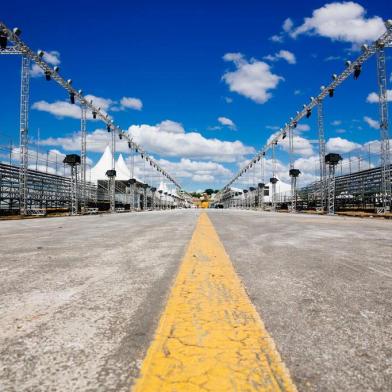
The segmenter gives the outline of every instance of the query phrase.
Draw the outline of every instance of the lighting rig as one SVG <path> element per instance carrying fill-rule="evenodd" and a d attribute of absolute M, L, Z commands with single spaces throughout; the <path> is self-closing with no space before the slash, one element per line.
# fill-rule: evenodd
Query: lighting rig
<path fill-rule="evenodd" d="M 49 81 L 53 80 L 68 92 L 70 103 L 74 104 L 78 101 L 81 107 L 81 158 L 82 198 L 82 205 L 86 202 L 85 198 L 86 176 L 86 137 L 87 133 L 86 124 L 86 116 L 87 110 L 91 111 L 93 118 L 102 120 L 106 125 L 108 131 L 118 135 L 119 139 L 125 139 L 128 143 L 129 148 L 139 153 L 142 159 L 151 162 L 151 166 L 179 189 L 181 189 L 180 184 L 169 174 L 153 159 L 148 154 L 142 147 L 133 141 L 126 132 L 125 132 L 110 119 L 109 115 L 103 112 L 100 107 L 95 106 L 92 100 L 87 100 L 83 94 L 83 90 L 76 90 L 72 85 L 72 79 L 65 80 L 60 74 L 60 69 L 58 66 L 52 67 L 44 60 L 44 51 L 39 51 L 36 53 L 26 44 L 20 39 L 21 31 L 19 28 L 9 29 L 4 23 L 0 22 L 0 54 L 16 54 L 22 56 L 21 100 L 20 107 L 20 152 L 21 156 L 20 163 L 20 214 L 25 215 L 28 213 L 27 208 L 27 179 L 28 157 L 28 128 L 29 94 L 30 66 L 31 61 L 37 64 L 42 70 L 46 80 Z M 11 41 L 14 46 L 7 46 Z"/>
<path fill-rule="evenodd" d="M 362 53 L 353 61 L 346 61 L 344 71 L 338 75 L 333 73 L 331 82 L 326 86 L 321 86 L 321 92 L 315 97 L 311 97 L 310 102 L 303 105 L 302 109 L 283 126 L 274 138 L 259 151 L 255 157 L 257 159 L 261 157 L 267 151 L 285 138 L 290 129 L 294 127 L 304 118 L 310 118 L 313 109 L 317 106 L 319 143 L 320 167 L 320 190 L 321 208 L 325 210 L 325 200 L 327 193 L 326 186 L 325 147 L 324 126 L 323 101 L 327 96 L 330 98 L 334 97 L 336 89 L 348 78 L 352 75 L 356 81 L 362 72 L 362 65 L 375 54 L 377 57 L 377 79 L 379 91 L 380 130 L 382 182 L 382 199 L 383 208 L 378 211 L 383 212 L 387 212 L 391 207 L 391 179 L 390 166 L 391 162 L 389 141 L 388 122 L 387 92 L 385 60 L 385 47 L 392 47 L 392 19 L 385 22 L 386 31 L 375 41 L 371 44 L 362 46 Z M 226 190 L 245 173 L 251 167 L 249 163 L 239 171 L 222 190 L 219 194 L 220 195 Z M 253 162 L 254 158 L 250 161 Z"/>

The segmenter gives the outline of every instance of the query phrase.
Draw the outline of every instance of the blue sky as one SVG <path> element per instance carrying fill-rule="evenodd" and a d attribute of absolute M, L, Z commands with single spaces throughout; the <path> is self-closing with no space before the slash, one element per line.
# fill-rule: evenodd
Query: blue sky
<path fill-rule="evenodd" d="M 104 5 L 91 1 L 59 3 L 43 1 L 39 3 L 23 2 L 3 4 L 1 18 L 9 27 L 18 26 L 23 30 L 22 38 L 32 48 L 52 52 L 51 61 L 60 62 L 61 75 L 73 79 L 75 87 L 82 88 L 84 92 L 105 99 L 101 102 L 124 130 L 129 128 L 133 136 L 189 190 L 222 187 L 245 161 L 263 146 L 275 129 L 283 125 L 311 96 L 317 94 L 321 85 L 329 82 L 331 74 L 343 71 L 344 60 L 357 57 L 360 43 L 374 39 L 380 30 L 381 19 L 392 18 L 391 8 L 387 1 L 367 1 L 332 4 L 324 1 L 298 2 L 281 1 L 269 3 L 245 1 L 165 1 L 112 2 Z M 379 134 L 371 120 L 377 120 L 378 104 L 367 102 L 369 94 L 377 91 L 375 62 L 372 58 L 364 67 L 360 79 L 347 81 L 325 105 L 327 146 L 345 155 L 359 156 L 366 151 L 365 142 L 377 140 Z M 66 93 L 54 82 L 48 83 L 39 75 L 31 80 L 30 138 L 36 138 L 38 127 L 44 149 L 66 153 L 77 148 L 79 123 L 74 110 L 60 101 L 67 101 Z M 2 82 L 0 142 L 4 143 L 9 136 L 18 142 L 18 112 L 20 70 L 18 57 L 2 56 L 0 63 Z M 317 148 L 303 141 L 317 139 L 315 114 L 299 132 L 296 158 L 303 173 L 303 182 L 313 180 Z M 105 147 L 108 136 L 98 130 L 101 123 L 89 121 L 90 158 L 94 162 Z M 281 150 L 278 155 L 282 179 L 287 175 L 288 154 Z M 336 21 L 337 27 L 328 28 L 327 19 Z M 360 26 L 351 29 L 350 22 Z"/>

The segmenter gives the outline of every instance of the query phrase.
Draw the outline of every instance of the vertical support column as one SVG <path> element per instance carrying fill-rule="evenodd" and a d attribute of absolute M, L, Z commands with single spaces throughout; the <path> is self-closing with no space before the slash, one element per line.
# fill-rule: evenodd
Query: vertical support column
<path fill-rule="evenodd" d="M 272 211 L 276 211 L 276 188 L 277 178 L 275 177 L 276 169 L 275 149 L 275 147 L 277 143 L 275 140 L 272 144 L 272 178 L 270 179 L 271 185 L 271 209 Z"/>
<path fill-rule="evenodd" d="M 323 212 L 325 209 L 325 180 L 326 176 L 325 155 L 325 143 L 324 126 L 323 103 L 322 101 L 318 101 L 317 109 L 318 119 L 318 126 L 319 148 L 320 172 L 320 206 Z"/>
<path fill-rule="evenodd" d="M 71 172 L 71 189 L 70 193 L 71 197 L 71 204 L 70 215 L 74 216 L 78 214 L 78 196 L 77 171 L 77 167 L 76 165 L 72 165 L 70 166 Z"/>
<path fill-rule="evenodd" d="M 381 179 L 381 189 L 382 207 L 378 212 L 383 213 L 391 211 L 391 170 L 390 147 L 388 125 L 388 111 L 386 79 L 386 71 L 385 50 L 383 46 L 380 46 L 377 52 L 377 70 L 379 93 L 379 105 L 380 123 L 381 167 L 382 174 Z"/>
<path fill-rule="evenodd" d="M 110 212 L 113 213 L 115 212 L 115 194 L 116 192 L 115 187 L 116 175 L 109 177 L 109 189 L 110 195 L 109 193 L 110 201 Z M 111 140 L 112 160 L 112 169 L 115 174 L 115 147 L 116 149 L 115 142 L 116 138 L 115 137 L 115 133 L 114 129 L 112 129 L 111 136 Z"/>
<path fill-rule="evenodd" d="M 87 108 L 82 102 L 81 107 L 81 182 L 80 186 L 81 190 L 81 214 L 85 213 L 87 209 L 86 180 L 86 174 L 87 166 L 86 162 L 87 146 L 87 122 L 86 118 L 87 114 Z"/>
<path fill-rule="evenodd" d="M 293 129 L 291 125 L 290 125 L 288 129 L 289 135 L 289 153 L 290 165 L 290 169 L 289 173 L 291 178 L 291 204 L 290 209 L 291 207 L 291 212 L 296 212 L 296 179 L 297 178 L 290 174 L 292 174 L 292 170 L 294 169 L 293 156 L 294 151 L 293 150 Z"/>
<path fill-rule="evenodd" d="M 259 199 L 259 207 L 262 209 L 260 210 L 264 210 L 264 195 L 265 191 L 264 190 L 265 185 L 264 166 L 264 160 L 265 152 L 263 152 L 260 159 L 260 170 L 261 184 L 263 184 L 263 185 L 258 187 L 260 190 L 261 195 Z"/>
<path fill-rule="evenodd" d="M 327 207 L 328 209 L 328 215 L 334 215 L 335 213 L 335 165 L 333 164 L 329 164 L 328 167 L 328 199 L 327 197 L 328 203 Z"/>
<path fill-rule="evenodd" d="M 28 199 L 27 179 L 28 173 L 28 128 L 29 96 L 30 74 L 30 59 L 24 55 L 22 56 L 21 79 L 20 113 L 20 159 L 19 182 L 19 195 L 20 215 L 27 215 L 28 205 L 27 207 Z"/>

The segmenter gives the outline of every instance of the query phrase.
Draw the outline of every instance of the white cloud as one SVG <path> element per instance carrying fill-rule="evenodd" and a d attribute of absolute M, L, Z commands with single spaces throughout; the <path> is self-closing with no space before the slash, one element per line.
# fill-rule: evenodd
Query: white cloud
<path fill-rule="evenodd" d="M 294 161 L 294 167 L 298 169 L 302 172 L 308 172 L 313 173 L 318 170 L 319 166 L 319 157 L 315 155 L 311 155 L 313 156 L 306 157 L 302 157 Z"/>
<path fill-rule="evenodd" d="M 300 95 L 301 94 L 301 90 L 297 89 L 298 90 L 294 90 L 294 95 Z"/>
<path fill-rule="evenodd" d="M 274 125 L 266 125 L 265 128 L 268 129 L 273 130 L 277 130 L 281 127 Z"/>
<path fill-rule="evenodd" d="M 326 144 L 326 149 L 331 152 L 338 153 L 347 153 L 360 148 L 362 147 L 361 144 L 356 143 L 339 137 L 335 137 L 329 139 Z"/>
<path fill-rule="evenodd" d="M 335 120 L 331 122 L 331 125 L 336 126 L 338 126 L 342 124 L 342 121 L 340 120 Z"/>
<path fill-rule="evenodd" d="M 371 103 L 379 103 L 379 95 L 375 92 L 371 92 L 367 97 L 366 102 Z M 388 102 L 392 102 L 392 90 L 387 90 L 387 100 Z"/>
<path fill-rule="evenodd" d="M 60 53 L 56 51 L 52 51 L 48 52 L 44 51 L 43 60 L 44 60 L 51 65 L 56 66 L 60 65 Z M 43 75 L 43 71 L 38 65 L 34 63 L 30 71 L 30 75 L 33 77 L 39 77 Z"/>
<path fill-rule="evenodd" d="M 194 176 L 193 174 L 192 180 L 195 182 L 210 182 L 214 181 L 214 176 L 206 174 L 202 175 L 196 174 Z"/>
<path fill-rule="evenodd" d="M 60 118 L 68 117 L 78 119 L 80 119 L 81 115 L 80 106 L 77 104 L 72 104 L 67 101 L 57 101 L 50 103 L 44 100 L 33 103 L 32 108 L 37 110 L 46 112 Z M 141 110 L 142 106 L 142 102 L 136 98 L 131 98 L 123 97 L 120 102 L 120 107 L 117 106 L 118 102 L 108 98 L 99 97 L 89 94 L 84 97 L 89 101 L 93 101 L 94 106 L 101 108 L 101 112 L 105 114 L 109 111 L 115 111 L 124 110 L 133 106 L 133 109 L 137 110 Z M 87 118 L 91 120 L 92 118 L 92 112 L 87 112 Z"/>
<path fill-rule="evenodd" d="M 346 133 L 346 130 L 344 129 L 336 129 L 336 131 L 334 132 L 341 134 Z"/>
<path fill-rule="evenodd" d="M 280 43 L 284 42 L 284 37 L 285 33 L 289 33 L 292 30 L 293 26 L 293 21 L 289 18 L 287 18 L 283 23 L 282 28 L 282 32 L 281 32 L 278 34 L 271 36 L 270 39 L 271 41 L 276 43 Z"/>
<path fill-rule="evenodd" d="M 278 43 L 282 43 L 284 40 L 283 36 L 281 35 L 274 35 L 269 38 L 272 42 Z"/>
<path fill-rule="evenodd" d="M 73 105 L 68 102 L 64 101 L 58 101 L 50 103 L 43 100 L 36 102 L 32 105 L 32 109 L 37 109 L 35 110 L 47 112 L 57 117 L 63 118 L 64 117 L 69 117 L 77 119 L 80 119 L 81 115 L 81 108 L 77 105 Z"/>
<path fill-rule="evenodd" d="M 277 60 L 282 59 L 286 60 L 289 64 L 296 64 L 296 59 L 295 54 L 287 50 L 281 50 L 278 52 L 274 54 L 276 55 L 270 55 L 264 56 L 265 61 L 266 60 L 273 61 L 279 61 Z"/>
<path fill-rule="evenodd" d="M 218 120 L 219 123 L 230 128 L 234 130 L 236 129 L 236 126 L 234 122 L 230 119 L 226 117 L 219 117 Z"/>
<path fill-rule="evenodd" d="M 296 128 L 297 131 L 301 132 L 305 131 L 309 131 L 310 130 L 310 126 L 307 124 L 298 124 Z"/>
<path fill-rule="evenodd" d="M 226 179 L 232 176 L 233 174 L 230 170 L 226 168 L 221 164 L 210 161 L 196 161 L 184 158 L 177 162 L 170 161 L 163 159 L 158 160 L 158 163 L 175 177 L 179 179 L 191 179 L 195 182 L 212 182 L 224 178 Z"/>
<path fill-rule="evenodd" d="M 226 103 L 230 104 L 231 102 L 232 104 L 233 100 L 231 97 L 226 97 L 224 98 L 226 102 Z"/>
<path fill-rule="evenodd" d="M 181 124 L 177 122 L 169 120 L 165 120 L 158 124 L 157 123 L 158 130 L 162 132 L 178 134 L 184 134 L 185 130 Z"/>
<path fill-rule="evenodd" d="M 140 111 L 142 109 L 143 105 L 142 101 L 140 99 L 131 97 L 123 97 L 120 102 L 120 103 L 123 108 L 129 108 Z"/>
<path fill-rule="evenodd" d="M 341 60 L 341 56 L 329 56 L 325 58 L 324 61 L 334 61 Z"/>
<path fill-rule="evenodd" d="M 310 156 L 314 154 L 313 148 L 309 140 L 298 135 L 293 135 L 293 148 L 294 154 L 305 156 Z M 280 139 L 278 143 L 278 146 L 282 148 L 284 151 L 288 152 L 289 150 L 289 137 L 287 136 L 284 140 Z M 278 133 L 278 131 L 270 136 L 267 142 L 268 143 L 269 143 L 275 138 Z"/>
<path fill-rule="evenodd" d="M 164 156 L 174 157 L 177 156 L 192 158 L 212 159 L 222 162 L 232 162 L 236 161 L 245 155 L 254 153 L 254 148 L 244 145 L 239 141 L 224 141 L 214 138 L 206 138 L 198 132 L 168 132 L 160 124 L 153 126 L 144 124 L 142 125 L 134 125 L 130 126 L 128 131 L 131 137 L 149 151 Z"/>
<path fill-rule="evenodd" d="M 292 29 L 294 25 L 293 20 L 292 22 L 291 18 L 287 18 L 284 22 L 282 26 L 282 28 L 284 32 L 290 32 Z"/>
<path fill-rule="evenodd" d="M 135 142 L 139 144 L 149 152 L 158 154 L 162 157 L 176 157 L 206 159 L 215 160 L 219 162 L 235 162 L 247 155 L 256 153 L 254 148 L 246 145 L 239 141 L 225 141 L 214 138 L 206 138 L 197 132 L 185 132 L 181 124 L 168 120 L 156 125 L 133 125 L 129 127 L 128 132 Z M 75 133 L 71 135 L 57 138 L 50 138 L 40 141 L 41 145 L 60 146 L 66 151 L 76 151 L 80 149 L 80 133 Z M 110 135 L 106 130 L 98 129 L 87 135 L 87 145 L 88 151 L 103 152 L 105 148 L 110 142 Z M 125 152 L 129 151 L 127 144 L 123 139 L 123 141 L 117 140 L 116 145 L 117 152 Z"/>
<path fill-rule="evenodd" d="M 226 72 L 222 77 L 231 90 L 232 91 L 251 99 L 256 102 L 262 104 L 268 101 L 273 96 L 269 91 L 276 88 L 279 83 L 283 78 L 272 73 L 268 64 L 262 61 L 254 59 L 247 61 L 241 53 L 226 53 L 223 58 L 226 61 L 231 61 L 235 63 L 236 70 L 232 72 Z"/>
<path fill-rule="evenodd" d="M 371 128 L 378 129 L 380 128 L 380 126 L 379 122 L 367 116 L 364 116 L 364 120 Z"/>
<path fill-rule="evenodd" d="M 370 18 L 366 18 L 366 10 L 360 4 L 350 1 L 348 2 L 335 2 L 327 4 L 320 8 L 313 11 L 312 16 L 305 18 L 303 24 L 294 29 L 290 29 L 290 35 L 294 38 L 302 34 L 313 34 L 339 41 L 348 42 L 355 44 L 359 44 L 364 42 L 376 40 L 379 36 L 385 32 L 385 27 L 382 18 L 375 16 Z"/>

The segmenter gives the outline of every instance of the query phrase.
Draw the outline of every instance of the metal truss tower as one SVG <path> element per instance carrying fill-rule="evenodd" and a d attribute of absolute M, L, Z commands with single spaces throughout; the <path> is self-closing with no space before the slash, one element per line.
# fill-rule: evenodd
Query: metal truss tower
<path fill-rule="evenodd" d="M 261 210 L 264 210 L 264 189 L 265 185 L 264 180 L 264 156 L 263 154 L 260 158 L 260 174 L 261 182 L 258 186 L 259 194 L 259 206 Z"/>
<path fill-rule="evenodd" d="M 19 184 L 20 210 L 20 215 L 27 215 L 28 211 L 28 193 L 27 189 L 28 157 L 28 125 L 29 103 L 30 70 L 30 58 L 24 55 L 22 57 L 21 80 L 20 112 L 20 161 Z"/>
<path fill-rule="evenodd" d="M 288 129 L 289 139 L 289 144 L 290 166 L 291 188 L 291 212 L 296 212 L 296 187 L 297 177 L 291 175 L 292 171 L 294 168 L 293 156 L 294 152 L 293 137 L 293 126 L 290 125 Z"/>
<path fill-rule="evenodd" d="M 72 165 L 71 167 L 70 165 L 71 173 L 71 182 L 70 187 L 71 187 L 70 191 L 71 201 L 71 208 L 70 215 L 75 216 L 73 215 L 78 215 L 78 183 L 77 179 L 78 179 L 77 167 L 76 165 Z"/>
<path fill-rule="evenodd" d="M 322 100 L 319 100 L 317 106 L 318 133 L 319 149 L 320 173 L 320 206 L 323 212 L 325 209 L 325 194 L 326 196 L 325 187 L 326 172 L 325 159 L 325 142 L 324 121 L 323 104 Z"/>
<path fill-rule="evenodd" d="M 87 119 L 86 121 L 87 113 L 87 108 L 85 104 L 81 103 L 81 185 L 81 212 L 82 214 L 87 212 L 87 199 L 86 190 L 87 186 L 86 181 L 86 173 L 87 167 L 86 163 L 87 153 Z"/>
<path fill-rule="evenodd" d="M 328 211 L 328 215 L 334 215 L 335 213 L 335 165 L 328 165 L 328 197 L 327 199 L 328 203 L 327 207 Z"/>
<path fill-rule="evenodd" d="M 115 195 L 116 191 L 115 186 L 116 180 L 116 176 L 114 175 L 109 178 L 109 190 L 110 208 L 110 212 L 113 213 L 116 211 L 115 208 Z M 116 136 L 114 130 L 112 130 L 111 135 L 111 140 L 112 160 L 112 169 L 115 174 L 115 155 L 116 143 L 115 145 Z"/>
<path fill-rule="evenodd" d="M 381 187 L 382 209 L 379 210 L 380 213 L 390 212 L 391 208 L 391 171 L 390 167 L 391 163 L 390 154 L 390 145 L 388 127 L 388 106 L 387 93 L 386 70 L 385 52 L 384 45 L 380 43 L 377 53 L 377 70 L 379 93 L 380 132 L 381 156 L 381 168 L 382 174 L 381 183 Z"/>
<path fill-rule="evenodd" d="M 277 180 L 275 176 L 276 170 L 275 148 L 276 143 L 274 141 L 272 144 L 272 178 L 270 179 L 271 185 L 271 209 L 272 211 L 276 211 L 276 184 Z"/>

